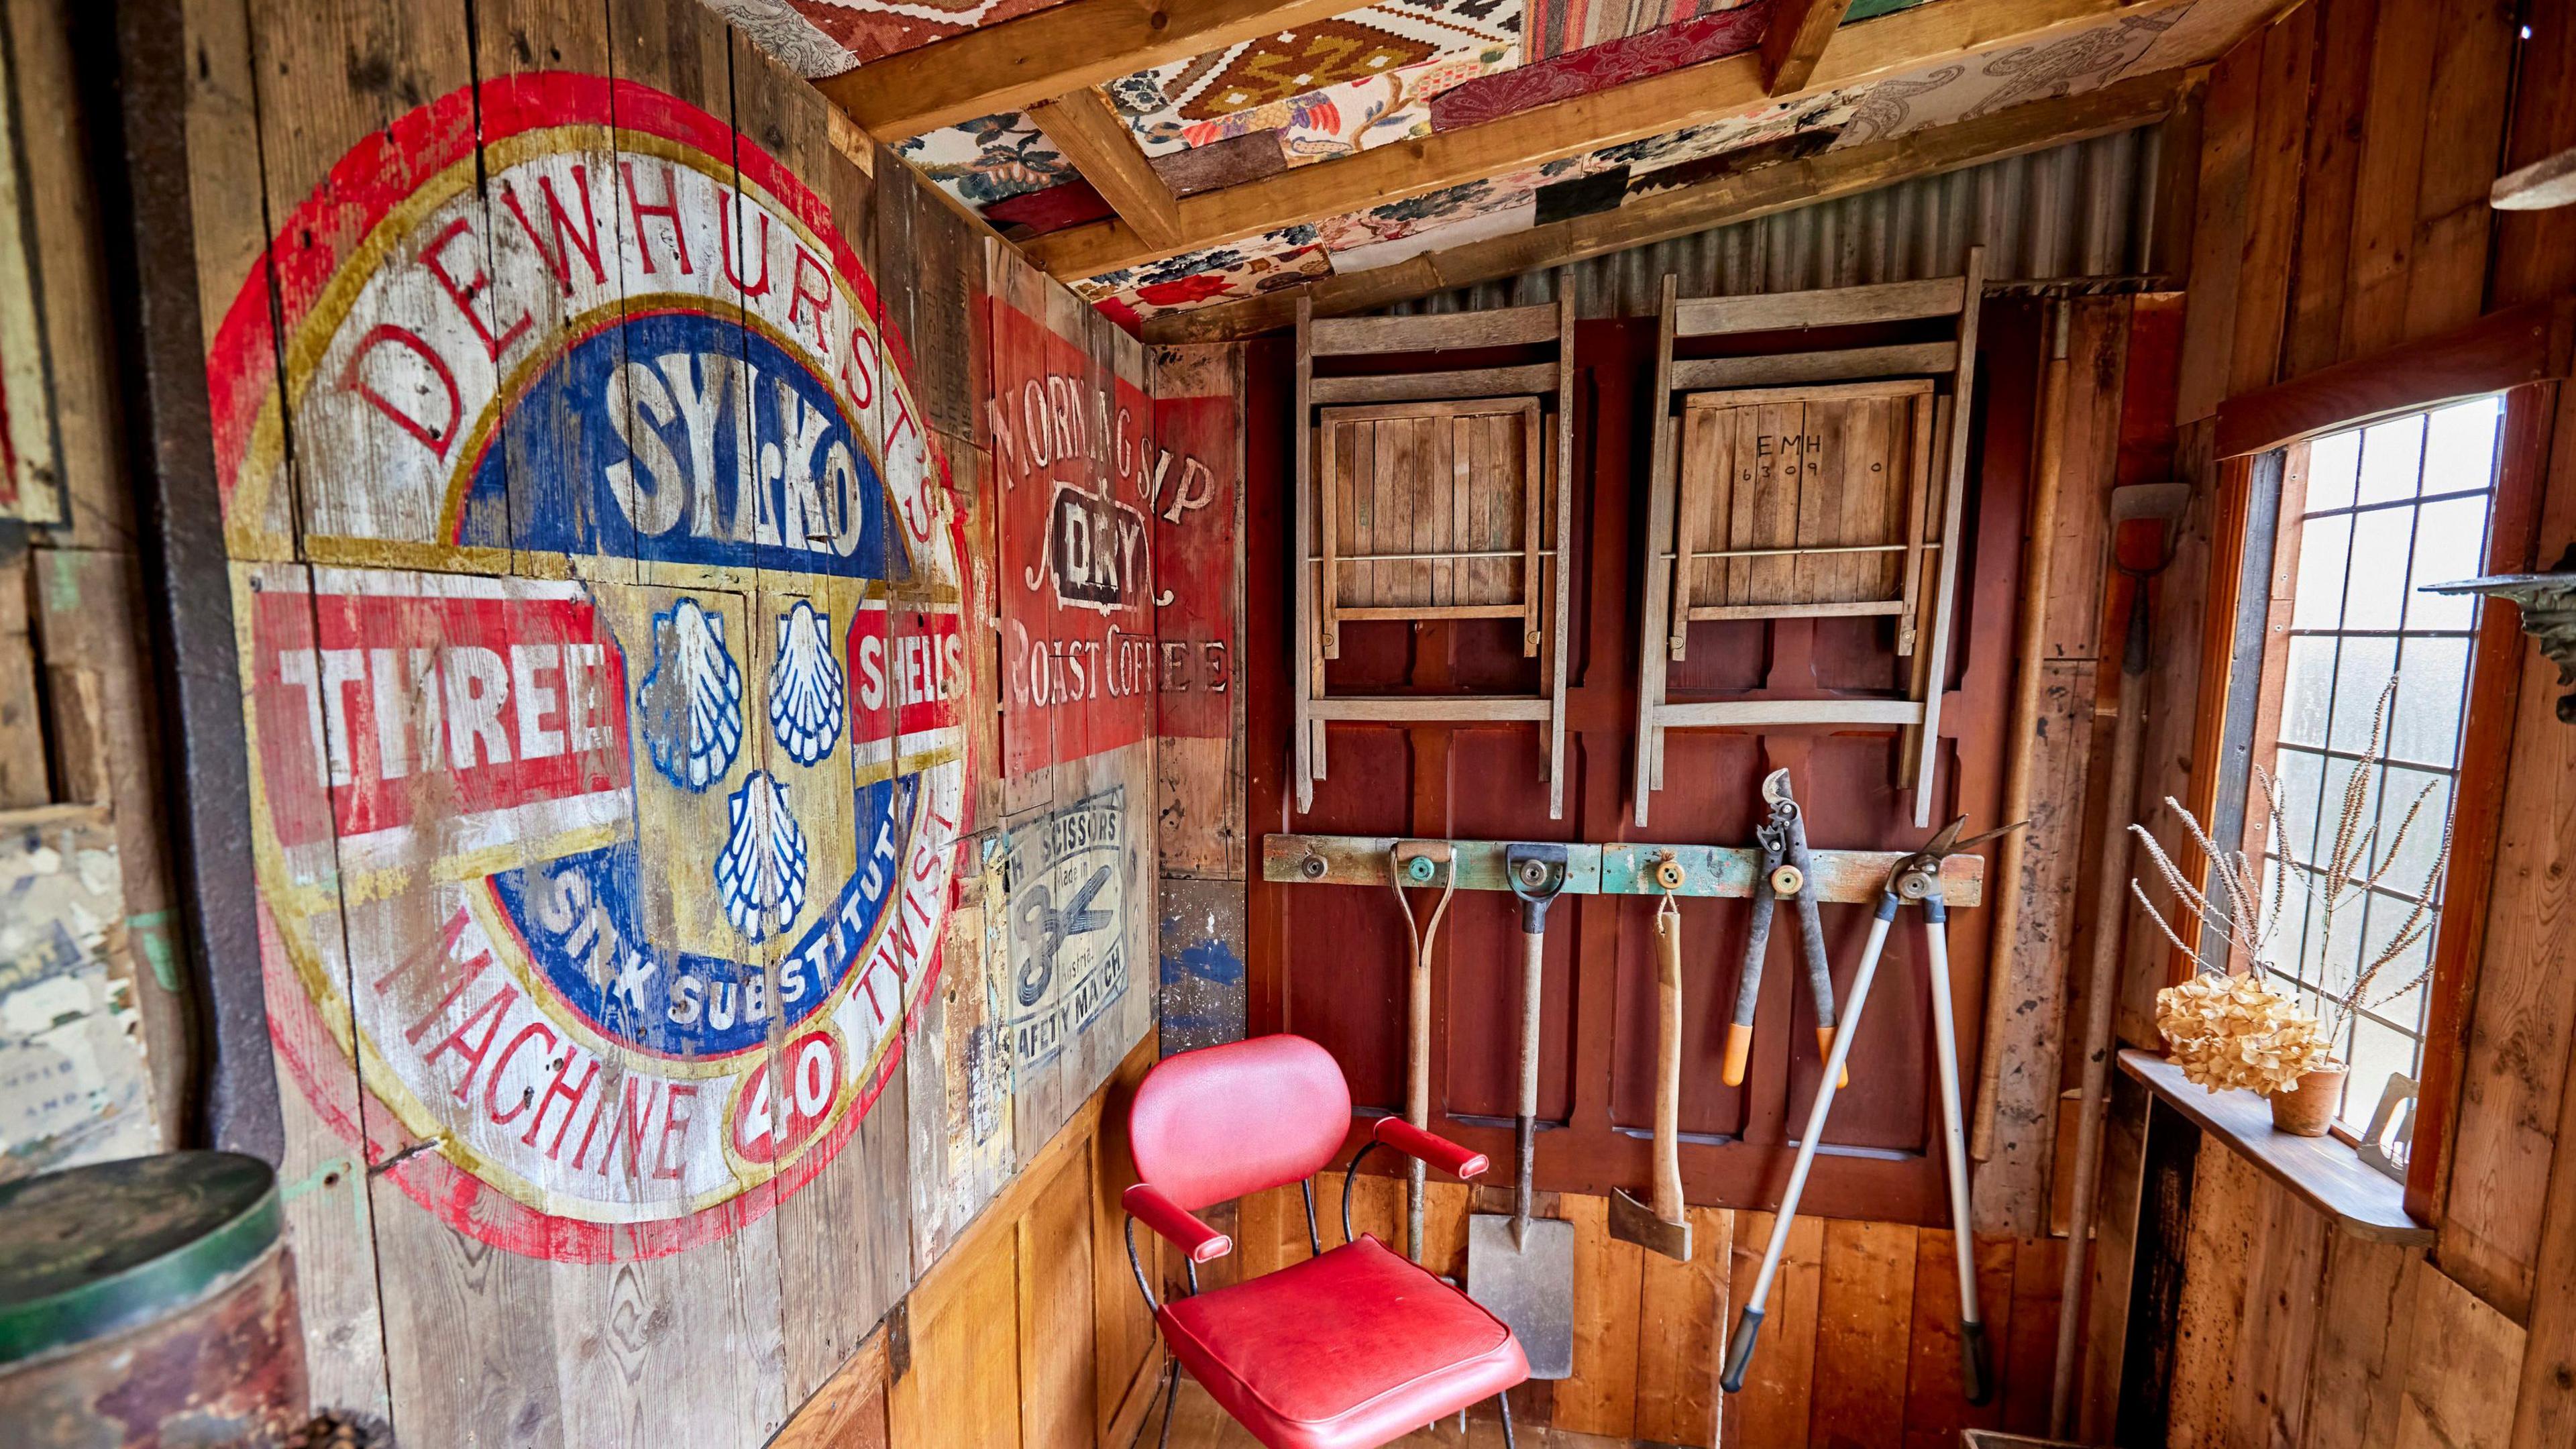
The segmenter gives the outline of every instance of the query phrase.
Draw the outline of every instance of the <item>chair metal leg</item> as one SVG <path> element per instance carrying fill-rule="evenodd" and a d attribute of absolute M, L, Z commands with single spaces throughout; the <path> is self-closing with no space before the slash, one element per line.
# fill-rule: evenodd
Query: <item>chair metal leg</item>
<path fill-rule="evenodd" d="M 1174 1358 L 1167 1366 L 1167 1387 L 1164 1416 L 1158 1443 L 1158 1449 L 1169 1449 L 1170 1436 L 1177 1399 L 1178 1361 Z"/>
<path fill-rule="evenodd" d="M 1497 1395 L 1497 1402 L 1504 1439 L 1505 1449 L 1517 1449 L 1506 1392 Z"/>

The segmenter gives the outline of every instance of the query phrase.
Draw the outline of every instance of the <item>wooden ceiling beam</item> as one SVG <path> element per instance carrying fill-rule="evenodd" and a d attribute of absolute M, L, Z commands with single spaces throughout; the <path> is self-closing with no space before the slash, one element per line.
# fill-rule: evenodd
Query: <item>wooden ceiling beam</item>
<path fill-rule="evenodd" d="M 1098 89 L 1086 87 L 1031 106 L 1028 114 L 1041 133 L 1063 153 L 1124 222 L 1151 245 L 1171 245 L 1181 238 L 1176 198 L 1137 145 L 1132 131 Z"/>
<path fill-rule="evenodd" d="M 1012 111 L 1149 68 L 1318 21 L 1352 8 L 1350 0 L 1066 0 L 1043 10 L 887 56 L 840 75 L 814 81 L 817 90 L 869 133 L 889 143 L 983 116 Z"/>
<path fill-rule="evenodd" d="M 1767 93 L 1776 96 L 1793 94 L 1805 88 L 1853 0 L 1776 0 L 1760 49 Z"/>
<path fill-rule="evenodd" d="M 1088 223 L 1032 239 L 1022 248 L 1038 266 L 1064 280 L 1084 278 L 1316 219 L 1353 213 L 1396 200 L 1739 114 L 1771 98 L 1759 50 L 1692 65 L 1457 130 L 1411 139 L 1184 198 L 1177 204 L 1182 241 L 1154 245 L 1123 220 Z M 1827 47 L 1810 79 L 1809 92 L 1837 87 L 1867 78 L 1907 73 L 1965 51 L 2039 42 L 2088 29 L 2112 12 L 2153 13 L 2188 0 L 1940 0 L 1850 28 Z"/>
<path fill-rule="evenodd" d="M 1143 325 L 1144 340 L 1158 345 L 1240 338 L 1292 325 L 1300 296 L 1310 298 L 1317 318 L 1363 312 L 1440 291 L 1556 266 L 1877 188 L 1910 177 L 1942 173 L 2152 123 L 2171 111 L 2193 71 L 2174 68 L 2072 97 L 2037 102 L 1887 140 L 1777 163 L 1634 199 L 1624 206 L 1419 256 L 1404 262 L 1223 304 L 1151 317 Z"/>

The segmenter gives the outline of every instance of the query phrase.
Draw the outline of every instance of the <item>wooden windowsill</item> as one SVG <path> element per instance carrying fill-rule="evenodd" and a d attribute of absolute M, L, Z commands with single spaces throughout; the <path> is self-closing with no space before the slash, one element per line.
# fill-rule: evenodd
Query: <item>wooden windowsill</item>
<path fill-rule="evenodd" d="M 2410 1217 L 2403 1207 L 2403 1185 L 2364 1164 L 2350 1146 L 2331 1137 L 2306 1138 L 2274 1130 L 2267 1100 L 2249 1091 L 2210 1092 L 2185 1080 L 2180 1069 L 2157 1054 L 2129 1048 L 2118 1055 L 2121 1069 L 2295 1196 L 2337 1222 L 2345 1232 L 2367 1239 L 2410 1245 L 2428 1245 L 2435 1239 L 2433 1230 Z"/>

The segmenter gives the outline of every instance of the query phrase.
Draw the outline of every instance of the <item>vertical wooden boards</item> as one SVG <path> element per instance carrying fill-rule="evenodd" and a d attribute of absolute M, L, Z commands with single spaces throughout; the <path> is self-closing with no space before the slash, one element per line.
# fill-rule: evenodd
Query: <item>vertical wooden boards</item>
<path fill-rule="evenodd" d="M 911 1449 L 1018 1449 L 1021 1445 L 1019 1267 L 1016 1238 L 1006 1229 L 958 1252 L 948 1272 L 933 1277 L 909 1302 L 907 1320 L 910 1349 L 906 1367 L 895 1380 L 888 1401 L 890 1440 Z"/>
<path fill-rule="evenodd" d="M 1142 740 L 1153 732 L 1155 661 L 1150 525 L 1137 486 L 1146 461 L 1142 438 L 1149 422 L 1142 353 L 1137 344 L 998 244 L 989 254 L 988 298 L 991 332 L 993 462 L 999 479 L 997 519 L 1003 662 L 1003 774 L 1014 782 L 1055 764 L 1076 762 Z"/>
<path fill-rule="evenodd" d="M 2555 671 L 2527 647 L 2512 656 L 2520 670 L 2485 915 L 2483 947 L 2460 1065 L 2460 1102 L 2450 1148 L 2451 1172 L 2436 1258 L 2452 1275 L 2510 1314 L 2525 1314 L 2535 1297 L 2549 1181 L 2564 1144 L 2557 1126 L 2571 1080 L 2568 1043 L 2576 1038 L 2576 984 L 2568 980 L 2569 939 L 2561 924 L 2576 910 L 2576 892 L 2567 866 L 2576 818 L 2576 734 L 2554 718 Z M 2568 448 L 2570 414 L 2562 405 L 2537 535 L 2544 550 L 2576 528 L 2576 455 Z"/>
<path fill-rule="evenodd" d="M 2290 282 L 2290 311 L 2283 340 L 2281 375 L 2292 378 L 2341 359 L 2352 228 L 2329 219 L 2350 218 L 2356 206 L 2374 31 L 2381 0 L 2320 0 L 2317 10 L 2313 108 L 2308 112 L 2302 212 Z"/>
<path fill-rule="evenodd" d="M 890 1371 L 888 1330 L 880 1328 L 804 1403 L 771 1443 L 768 1449 L 889 1449 L 886 1400 Z"/>
<path fill-rule="evenodd" d="M 2259 1190 L 2252 1227 L 2255 1236 L 2247 1267 L 2236 1382 L 2227 1410 L 2230 1442 L 2305 1444 L 2305 1424 L 2330 1226 L 2324 1218 L 2267 1180 Z"/>
<path fill-rule="evenodd" d="M 1244 870 L 1242 695 L 1237 657 L 1243 602 L 1243 377 L 1240 345 L 1151 349 L 1152 426 L 1138 489 L 1153 519 L 1153 575 L 1155 583 L 1158 860 L 1163 873 L 1241 880 Z"/>
<path fill-rule="evenodd" d="M 114 820 L 138 1013 L 152 1069 L 154 1108 L 165 1142 L 175 1143 L 190 1086 L 183 1072 L 192 1055 L 171 889 L 167 819 L 158 772 L 159 704 L 141 617 L 141 564 L 124 551 L 47 548 L 31 553 L 35 630 L 55 698 L 51 728 L 58 752 L 87 754 L 94 768 L 67 768 L 59 792 L 64 799 L 109 806 Z"/>
<path fill-rule="evenodd" d="M 15 557 L 0 563 L 0 809 L 24 809 L 48 804 L 54 799 L 38 675 L 41 669 L 30 625 L 29 555 L 21 548 Z"/>
<path fill-rule="evenodd" d="M 1563 1428 L 1621 1439 L 1633 1437 L 1640 1332 L 1640 1304 L 1644 1249 L 1609 1234 L 1607 1199 L 1586 1195 L 1561 1195 L 1560 1214 L 1575 1225 L 1572 1318 L 1574 1329 L 1573 1375 L 1553 1384 L 1551 1423 Z"/>
<path fill-rule="evenodd" d="M 2261 37 L 2259 33 L 2238 44 L 2215 64 L 2204 100 L 2198 182 L 2194 190 L 2199 215 L 2192 233 L 2189 300 L 2185 323 L 2176 422 L 2188 422 L 2212 415 L 2225 394 L 2232 369 L 2233 330 L 2241 281 L 2248 216 L 2249 181 L 2260 76 Z"/>
<path fill-rule="evenodd" d="M 1688 394 L 1682 417 L 1680 530 L 1692 554 L 1721 556 L 1691 559 L 1672 629 L 1686 630 L 1688 619 L 1899 613 L 1914 596 L 1904 569 L 1909 524 L 1919 524 L 1918 465 L 1927 439 L 1919 435 L 1929 381 Z"/>
<path fill-rule="evenodd" d="M 831 139 L 822 102 L 697 6 L 658 0 L 491 0 L 402 14 L 335 3 L 198 7 L 201 294 L 216 299 L 207 369 L 232 543 L 271 1009 L 289 1099 L 288 1195 L 321 1398 L 391 1416 L 405 1438 L 433 1443 L 757 1445 L 842 1364 L 913 1278 L 905 1032 L 939 973 L 968 797 L 960 539 L 901 340 L 884 335 L 884 291 L 936 295 L 942 420 L 970 432 L 974 350 L 961 290 L 871 276 L 869 178 Z"/>
<path fill-rule="evenodd" d="M 2415 1326 L 2415 1278 L 2426 1270 L 2422 1251 L 2335 1235 L 2328 1239 L 2305 1418 L 2306 1444 L 2318 1449 L 2351 1449 L 2394 1442 Z"/>
<path fill-rule="evenodd" d="M 1154 1059 L 1149 1045 L 1117 1064 L 1111 1087 L 1084 1102 L 1052 1140 L 1040 1145 L 1010 1184 L 922 1277 L 885 1331 L 888 1382 L 885 1398 L 887 1442 L 893 1445 L 1055 1446 L 1127 1444 L 1159 1375 L 1160 1361 L 1122 1248 L 1117 1193 L 1131 1182 L 1123 1130 L 1124 1098 Z M 799 1438 L 818 1406 L 809 1405 L 778 1443 L 834 1442 Z M 1138 1242 L 1149 1275 L 1156 1261 L 1150 1233 Z"/>
<path fill-rule="evenodd" d="M 1019 1412 L 1023 1445 L 1078 1444 L 1096 1434 L 1095 1318 L 1093 1260 L 1093 1158 L 1089 1151 L 1072 1152 L 1037 1186 L 1032 1204 L 1016 1225 L 1019 1261 Z"/>
<path fill-rule="evenodd" d="M 2177 1449 L 2216 1449 L 2233 1444 L 2228 1419 L 2239 1370 L 2252 1231 L 2266 1185 L 2255 1170 L 2224 1145 L 2204 1138 L 2194 1173 L 2182 1299 L 2175 1322 L 2168 1444 Z"/>
<path fill-rule="evenodd" d="M 1165 874 L 1160 885 L 1158 1021 L 1164 1055 L 1241 1039 L 1246 1034 L 1244 888 L 1240 881 L 1199 879 Z"/>
<path fill-rule="evenodd" d="M 2308 94 L 2315 49 L 2318 6 L 2299 6 L 2261 33 L 2260 92 L 2265 101 L 2256 122 L 2248 175 L 2247 227 L 2236 299 L 2237 315 L 2226 388 L 2231 395 L 2269 385 L 2278 378 L 2300 201 L 2303 163 L 2310 122 L 2308 109 L 2287 103 L 2287 97 Z"/>
<path fill-rule="evenodd" d="M 910 1127 L 911 1251 L 916 1273 L 928 1269 L 1008 1182 L 1017 1168 L 1002 965 L 1007 953 L 998 948 L 1006 913 L 999 874 L 979 872 L 965 881 L 942 948 L 939 984 L 918 1018 L 905 1057 Z M 987 837 L 975 837 L 964 846 L 981 857 Z"/>
<path fill-rule="evenodd" d="M 2524 1330 L 2441 1272 L 2416 1272 L 2415 1324 L 2407 1349 L 2409 1359 L 2395 1442 L 2404 1449 L 2442 1444 L 2457 1449 L 2500 1449 L 2509 1442 L 2514 1416 L 2504 1385 L 2516 1383 L 2526 1343 Z"/>
<path fill-rule="evenodd" d="M 1099 1114 L 1089 1149 L 1093 1207 L 1090 1234 L 1094 1326 L 1091 1338 L 1098 1445 L 1132 1444 L 1134 1429 L 1159 1383 L 1164 1354 L 1151 1311 L 1136 1290 L 1130 1261 L 1125 1251 L 1127 1217 L 1121 1199 L 1136 1179 L 1126 1120 L 1135 1088 L 1159 1056 L 1153 1044 L 1139 1043 L 1096 1097 Z M 1155 1234 L 1138 1234 L 1137 1259 L 1151 1282 L 1168 1257 Z"/>
<path fill-rule="evenodd" d="M 2484 200 L 2501 162 L 2547 154 L 2551 146 L 2525 151 L 2521 126 L 2542 134 L 2559 125 L 2555 63 L 2536 60 L 2523 85 L 2508 84 L 2521 16 L 2493 0 L 2446 0 L 2402 6 L 2377 0 L 2321 0 L 2290 9 L 2220 58 L 2203 109 L 2181 421 L 2204 417 L 2221 399 L 2466 323 L 2486 307 L 2538 295 L 2524 280 L 2552 264 L 2526 261 L 2555 224 L 2540 214 L 2499 226 Z M 2521 244 L 2498 250 L 2499 235 Z M 2556 55 L 2544 42 L 2531 56 Z"/>
<path fill-rule="evenodd" d="M 1752 1449 L 1806 1443 L 1811 1414 L 1811 1398 L 1816 1367 L 1815 1329 L 1821 1286 L 1824 1221 L 1800 1216 L 1790 1224 L 1788 1243 L 1772 1289 L 1760 1345 L 1750 1365 L 1742 1390 L 1727 1401 L 1722 1443 Z M 1738 1212 L 1726 1320 L 1731 1325 L 1740 1316 L 1777 1219 L 1772 1213 Z"/>
<path fill-rule="evenodd" d="M 1709 1449 L 1717 1445 L 1724 1406 L 1715 1379 L 1731 1324 L 1727 1317 L 1736 1215 L 1726 1208 L 1692 1207 L 1692 1258 L 1684 1264 L 1653 1254 L 1643 1254 L 1638 1302 L 1634 1436 L 1644 1440 Z"/>
<path fill-rule="evenodd" d="M 1849 1443 L 1876 1449 L 1901 1449 L 1907 1424 L 1906 1373 L 1914 1315 L 1919 1230 L 1907 1225 L 1829 1220 L 1825 1225 L 1815 1336 L 1817 1375 L 1807 1443 L 1822 1445 Z"/>

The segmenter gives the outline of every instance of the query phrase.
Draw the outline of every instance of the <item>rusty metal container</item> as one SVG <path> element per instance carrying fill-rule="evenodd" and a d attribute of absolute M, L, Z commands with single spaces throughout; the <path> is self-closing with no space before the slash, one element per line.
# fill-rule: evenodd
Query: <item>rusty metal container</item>
<path fill-rule="evenodd" d="M 81 1167 L 0 1185 L 0 1443 L 16 1449 L 266 1449 L 283 1441 L 309 1414 L 302 1338 L 274 1173 L 258 1158 L 190 1151 Z"/>

